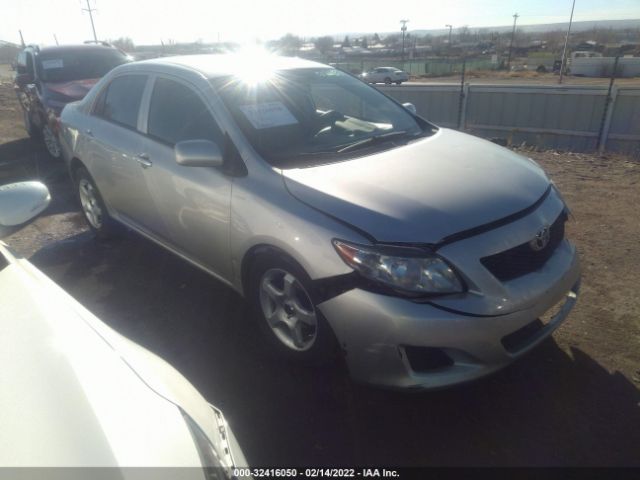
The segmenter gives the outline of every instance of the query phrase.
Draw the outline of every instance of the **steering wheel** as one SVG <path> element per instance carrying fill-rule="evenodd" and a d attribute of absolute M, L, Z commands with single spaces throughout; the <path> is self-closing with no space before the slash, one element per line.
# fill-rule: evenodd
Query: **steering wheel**
<path fill-rule="evenodd" d="M 343 114 L 335 110 L 329 110 L 317 116 L 319 126 L 323 127 L 331 125 L 333 127 L 336 122 L 342 120 L 346 118 Z"/>

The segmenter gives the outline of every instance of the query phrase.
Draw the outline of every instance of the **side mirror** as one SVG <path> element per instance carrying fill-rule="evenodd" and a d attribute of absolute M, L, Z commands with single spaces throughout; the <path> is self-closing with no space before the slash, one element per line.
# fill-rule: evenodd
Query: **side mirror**
<path fill-rule="evenodd" d="M 174 147 L 176 162 L 180 165 L 187 166 L 210 167 L 221 167 L 223 164 L 223 156 L 221 151 L 217 144 L 208 140 L 189 140 L 178 142 Z"/>
<path fill-rule="evenodd" d="M 43 183 L 35 181 L 27 181 L 0 186 L 0 237 L 7 236 L 17 231 L 47 208 L 50 202 L 51 198 L 50 194 L 47 188 Z"/>
<path fill-rule="evenodd" d="M 416 115 L 417 115 L 417 111 L 415 105 L 409 102 L 405 103 L 403 103 L 402 106 L 413 114 Z"/>

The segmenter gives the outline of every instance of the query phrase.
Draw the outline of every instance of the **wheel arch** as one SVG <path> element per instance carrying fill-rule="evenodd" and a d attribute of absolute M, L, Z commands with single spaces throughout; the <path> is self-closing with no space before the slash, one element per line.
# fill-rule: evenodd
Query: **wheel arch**
<path fill-rule="evenodd" d="M 84 168 L 88 171 L 87 167 L 79 158 L 74 156 L 70 161 L 69 163 L 68 170 L 71 177 L 72 181 L 76 182 L 76 176 L 77 172 L 80 168 Z"/>
<path fill-rule="evenodd" d="M 248 249 L 243 256 L 240 266 L 240 281 L 242 290 L 242 294 L 246 297 L 248 292 L 251 270 L 256 260 L 262 256 L 280 256 L 285 257 L 299 266 L 308 276 L 308 272 L 302 264 L 295 256 L 281 248 L 272 244 L 266 243 L 259 243 Z"/>

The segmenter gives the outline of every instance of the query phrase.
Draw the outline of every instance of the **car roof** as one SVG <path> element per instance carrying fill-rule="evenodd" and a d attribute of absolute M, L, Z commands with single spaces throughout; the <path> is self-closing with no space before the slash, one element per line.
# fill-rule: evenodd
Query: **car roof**
<path fill-rule="evenodd" d="M 79 44 L 75 45 L 71 45 L 49 46 L 41 47 L 35 51 L 40 54 L 47 54 L 47 55 L 59 53 L 67 53 L 71 51 L 90 51 L 119 50 L 114 47 L 109 45 L 95 44 Z"/>
<path fill-rule="evenodd" d="M 211 54 L 176 56 L 158 58 L 136 62 L 128 64 L 129 68 L 135 65 L 158 66 L 177 66 L 196 71 L 209 78 L 234 75 L 251 68 L 261 69 L 284 70 L 304 68 L 333 68 L 324 64 L 295 57 L 288 57 L 273 55 L 262 55 L 258 56 L 243 54 L 232 53 L 230 54 Z"/>

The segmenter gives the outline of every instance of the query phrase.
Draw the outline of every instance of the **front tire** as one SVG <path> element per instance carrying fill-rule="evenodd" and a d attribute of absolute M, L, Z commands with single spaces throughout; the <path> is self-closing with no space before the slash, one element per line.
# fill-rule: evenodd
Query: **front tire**
<path fill-rule="evenodd" d="M 29 113 L 25 110 L 23 113 L 23 119 L 25 127 L 25 129 L 30 137 L 32 138 L 36 138 L 38 136 L 37 131 L 34 127 L 31 120 Z"/>
<path fill-rule="evenodd" d="M 386 79 L 385 77 L 384 83 L 388 85 L 390 85 L 392 83 L 391 79 L 387 77 Z"/>
<path fill-rule="evenodd" d="M 116 228 L 115 223 L 108 213 L 107 209 L 95 183 L 87 170 L 83 167 L 79 167 L 74 174 L 77 195 L 81 206 L 83 215 L 90 228 L 98 238 L 106 239 L 114 235 Z"/>
<path fill-rule="evenodd" d="M 310 278 L 298 264 L 284 255 L 268 255 L 264 254 L 255 260 L 250 271 L 248 295 L 257 321 L 265 339 L 278 355 L 294 362 L 311 365 L 323 365 L 335 360 L 339 351 L 337 341 L 329 324 L 316 307 L 313 300 L 315 296 Z"/>

